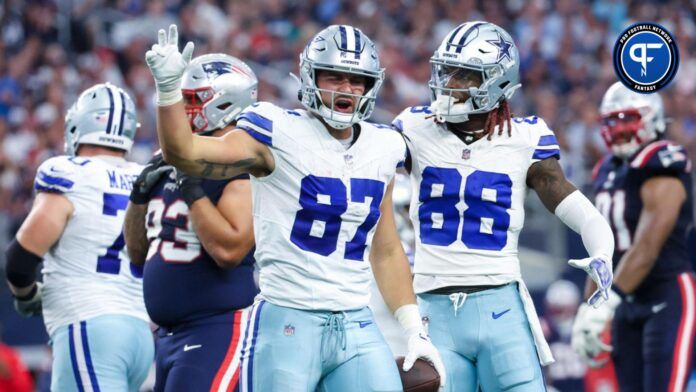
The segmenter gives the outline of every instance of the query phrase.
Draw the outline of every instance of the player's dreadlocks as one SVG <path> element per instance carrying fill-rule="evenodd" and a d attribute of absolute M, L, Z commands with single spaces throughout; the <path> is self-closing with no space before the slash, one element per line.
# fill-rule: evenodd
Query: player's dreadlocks
<path fill-rule="evenodd" d="M 498 135 L 502 135 L 504 125 L 507 124 L 508 135 L 511 136 L 512 127 L 511 122 L 511 118 L 512 118 L 507 100 L 502 100 L 496 109 L 489 112 L 484 127 L 484 135 L 487 135 L 488 140 L 491 140 L 496 126 L 498 126 Z"/>

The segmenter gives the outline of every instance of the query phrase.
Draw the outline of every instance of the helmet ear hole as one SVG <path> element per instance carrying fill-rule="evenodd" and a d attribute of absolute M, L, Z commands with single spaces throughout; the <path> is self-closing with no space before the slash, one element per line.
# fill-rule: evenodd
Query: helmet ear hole
<path fill-rule="evenodd" d="M 220 110 L 224 110 L 231 106 L 233 104 L 230 102 L 225 102 L 221 104 L 215 107 Z"/>
<path fill-rule="evenodd" d="M 75 134 L 76 132 L 76 126 L 72 126 L 74 127 L 70 128 L 69 133 L 71 134 Z"/>

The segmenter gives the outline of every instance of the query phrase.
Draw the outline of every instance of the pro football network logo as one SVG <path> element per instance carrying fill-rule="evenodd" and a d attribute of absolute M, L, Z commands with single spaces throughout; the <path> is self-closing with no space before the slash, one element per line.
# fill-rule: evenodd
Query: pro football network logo
<path fill-rule="evenodd" d="M 615 71 L 621 82 L 629 88 L 640 93 L 653 93 L 667 86 L 675 76 L 679 65 L 679 55 L 677 46 L 672 34 L 660 25 L 649 22 L 642 22 L 630 26 L 620 35 L 615 45 L 613 55 Z"/>

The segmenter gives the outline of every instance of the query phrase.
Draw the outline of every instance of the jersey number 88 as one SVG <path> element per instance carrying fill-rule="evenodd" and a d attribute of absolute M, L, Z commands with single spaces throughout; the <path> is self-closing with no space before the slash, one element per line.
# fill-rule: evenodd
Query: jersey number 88
<path fill-rule="evenodd" d="M 457 169 L 433 167 L 424 168 L 419 193 L 420 207 L 418 211 L 420 235 L 420 239 L 423 244 L 446 246 L 450 245 L 456 241 L 460 225 L 463 221 L 461 240 L 469 249 L 490 250 L 502 250 L 507 241 L 507 233 L 510 223 L 510 216 L 507 211 L 511 206 L 512 182 L 507 174 L 476 170 L 467 176 L 464 188 L 464 201 L 467 206 L 462 215 L 456 207 L 460 200 L 460 190 L 464 179 Z"/>

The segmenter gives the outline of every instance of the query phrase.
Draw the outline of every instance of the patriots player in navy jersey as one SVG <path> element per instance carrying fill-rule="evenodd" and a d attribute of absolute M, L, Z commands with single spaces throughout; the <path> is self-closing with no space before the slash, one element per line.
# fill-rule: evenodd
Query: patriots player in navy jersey
<path fill-rule="evenodd" d="M 161 155 L 157 155 L 136 182 L 126 217 L 125 232 L 128 249 L 134 263 L 145 263 L 143 284 L 146 309 L 157 326 L 156 391 L 237 390 L 240 354 L 245 328 L 243 309 L 250 305 L 258 291 L 253 280 L 253 257 L 251 252 L 254 242 L 251 208 L 251 192 L 247 174 L 224 180 L 205 180 L 183 174 L 164 164 Z M 233 128 L 238 114 L 247 106 L 255 102 L 258 82 L 252 70 L 242 61 L 224 54 L 207 54 L 194 59 L 186 70 L 181 90 L 186 98 L 186 109 L 193 131 L 201 135 L 221 135 Z"/>
<path fill-rule="evenodd" d="M 614 260 L 617 266 L 614 278 L 614 288 L 606 307 L 599 309 L 580 308 L 574 325 L 573 346 L 591 365 L 600 366 L 593 358 L 602 351 L 611 351 L 621 391 L 684 391 L 689 373 L 696 326 L 696 300 L 694 277 L 687 253 L 686 232 L 692 224 L 692 187 L 690 174 L 691 164 L 683 147 L 663 138 L 666 126 L 662 101 L 658 94 L 638 94 L 618 82 L 608 88 L 601 105 L 602 135 L 612 152 L 595 166 L 593 184 L 596 195 L 595 204 L 611 224 L 616 241 Z M 600 340 L 600 334 L 613 316 L 611 346 Z M 593 288 L 592 282 L 588 282 L 587 292 Z"/>

